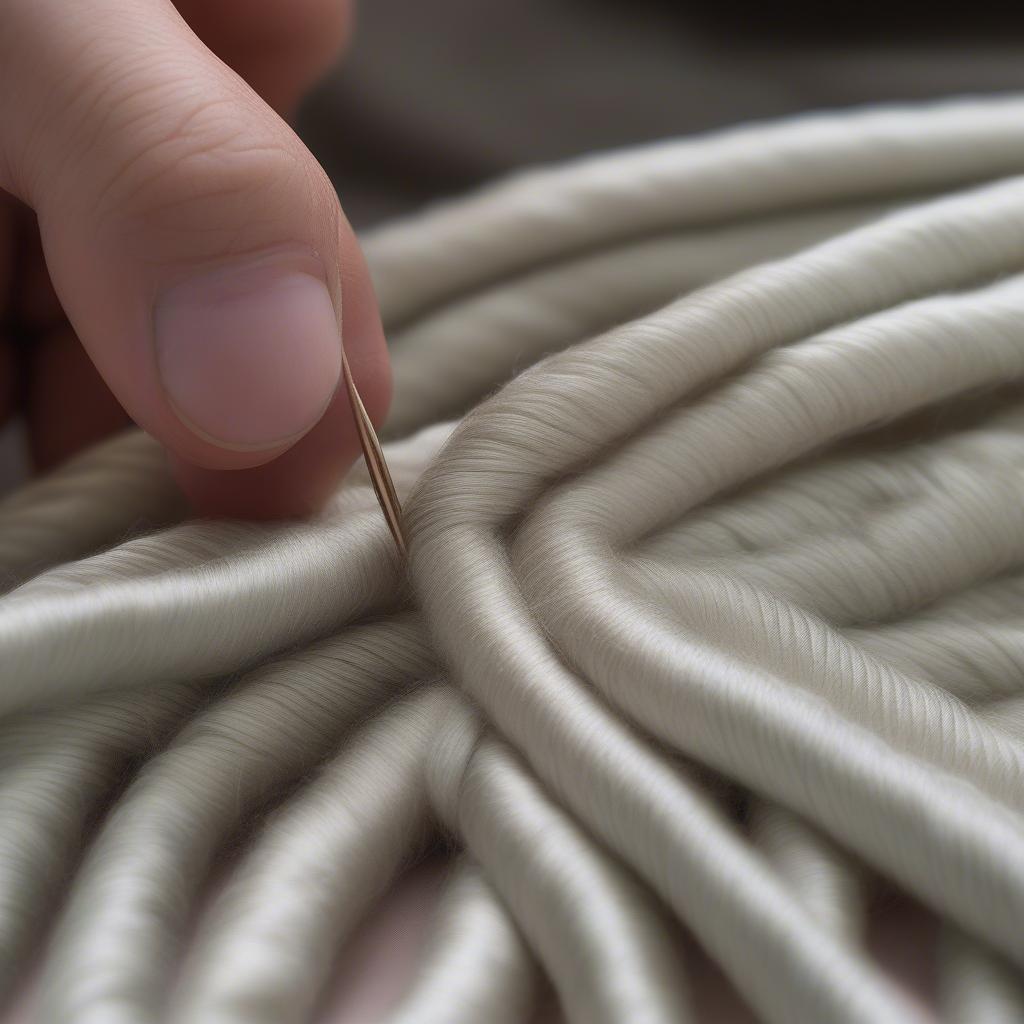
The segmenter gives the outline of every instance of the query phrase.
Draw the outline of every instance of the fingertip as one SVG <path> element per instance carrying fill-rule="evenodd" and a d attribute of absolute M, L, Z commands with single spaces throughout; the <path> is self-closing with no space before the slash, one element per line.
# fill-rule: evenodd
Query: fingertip
<path fill-rule="evenodd" d="M 34 141 L 19 164 L 18 192 L 36 208 L 47 267 L 63 309 L 106 385 L 130 417 L 172 453 L 182 483 L 202 510 L 250 516 L 305 514 L 322 503 L 359 452 L 354 423 L 339 381 L 343 344 L 366 405 L 379 418 L 389 389 L 386 354 L 368 274 L 326 174 L 290 128 L 198 41 L 169 3 L 151 17 L 111 0 L 99 0 L 65 33 L 50 33 L 47 26 L 64 12 L 59 0 L 41 0 L 26 20 L 30 35 L 53 59 L 18 63 L 39 102 L 36 112 L 20 111 L 15 134 Z M 54 64 L 68 65 L 68 74 L 53 78 Z"/>
<path fill-rule="evenodd" d="M 202 273 L 169 289 L 158 299 L 154 319 L 156 363 L 163 393 L 176 416 L 197 436 L 217 449 L 230 452 L 271 453 L 289 446 L 318 423 L 337 387 L 341 368 L 341 339 L 336 311 L 321 269 L 298 266 L 293 254 L 274 254 Z"/>
<path fill-rule="evenodd" d="M 353 414 L 344 386 L 339 386 L 322 418 L 313 429 L 288 450 L 262 465 L 236 469 L 208 468 L 178 457 L 171 457 L 175 475 L 198 515 L 221 518 L 274 519 L 304 517 L 318 512 L 331 497 L 343 477 L 362 454 Z M 350 259 L 343 271 L 343 331 L 346 353 L 359 394 L 373 423 L 379 426 L 384 421 L 391 398 L 391 370 L 376 301 L 358 250 L 344 245 Z"/>
<path fill-rule="evenodd" d="M 350 404 L 343 390 L 339 390 L 327 411 L 313 430 L 282 455 L 262 465 L 239 470 L 217 470 L 204 468 L 172 457 L 174 474 L 196 513 L 204 517 L 250 519 L 282 519 L 307 517 L 321 510 L 336 490 L 341 480 L 361 455 L 361 451 Z M 371 417 L 379 422 L 387 405 L 389 387 L 387 373 L 368 387 L 366 375 L 361 373 L 364 384 L 360 391 Z"/>

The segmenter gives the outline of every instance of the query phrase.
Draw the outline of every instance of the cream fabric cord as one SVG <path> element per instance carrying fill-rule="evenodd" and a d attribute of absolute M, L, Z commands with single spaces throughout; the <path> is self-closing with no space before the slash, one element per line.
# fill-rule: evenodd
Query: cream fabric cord
<path fill-rule="evenodd" d="M 406 994 L 388 1017 L 388 1024 L 471 1024 L 484 1020 L 496 1024 L 512 1024 L 529 1018 L 539 986 L 538 969 L 524 942 L 478 867 L 464 859 L 457 860 L 437 906 L 421 968 Z"/>
<path fill-rule="evenodd" d="M 312 1019 L 349 934 L 425 845 L 442 838 L 459 862 L 409 992 L 392 1008 L 391 1024 L 529 1020 L 546 975 L 569 1021 L 596 1024 L 700 1020 L 699 979 L 680 936 L 694 937 L 760 1018 L 774 1023 L 1013 1022 L 1024 1016 L 1024 312 L 1024 100 L 1007 98 L 807 117 L 538 170 L 377 233 L 365 241 L 393 346 L 396 386 L 387 454 L 406 505 L 412 555 L 404 572 L 360 469 L 315 521 L 285 525 L 185 522 L 156 446 L 136 433 L 117 437 L 0 504 L 0 830 L 0 982 L 10 988 L 55 917 L 43 963 L 42 1024 L 279 1024 Z M 867 942 L 876 885 L 897 886 L 940 920 L 939 989 L 923 1000 L 890 976 Z M 219 856 L 239 845 L 242 853 L 212 907 L 199 909 Z"/>

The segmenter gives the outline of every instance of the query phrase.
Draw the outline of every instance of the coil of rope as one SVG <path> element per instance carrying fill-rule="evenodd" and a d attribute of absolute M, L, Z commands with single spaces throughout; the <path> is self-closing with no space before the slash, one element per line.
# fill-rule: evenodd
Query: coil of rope
<path fill-rule="evenodd" d="M 11 990 L 46 930 L 40 1020 L 54 1024 L 288 1022 L 311 1019 L 339 948 L 408 864 L 444 835 L 456 860 L 419 973 L 390 1017 L 394 1024 L 528 1021 L 548 978 L 568 1019 L 589 1024 L 701 1020 L 679 935 L 694 938 L 759 1018 L 776 1023 L 1024 1020 L 1024 132 L 1024 100 L 1009 98 L 800 118 L 538 170 L 381 231 L 365 241 L 393 351 L 396 388 L 386 453 L 405 506 L 411 558 L 400 565 L 364 472 L 355 472 L 319 519 L 282 526 L 186 521 L 154 444 L 138 433 L 111 440 L 0 504 L 0 983 Z M 924 904 L 939 922 L 939 987 L 931 1008 L 895 982 L 869 946 L 874 893 L 882 883 Z M 179 967 L 180 948 L 218 858 L 244 832 L 252 836 Z"/>

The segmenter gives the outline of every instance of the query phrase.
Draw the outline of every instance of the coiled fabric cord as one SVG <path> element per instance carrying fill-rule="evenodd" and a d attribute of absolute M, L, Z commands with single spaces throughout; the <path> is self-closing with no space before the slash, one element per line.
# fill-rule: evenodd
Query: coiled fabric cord
<path fill-rule="evenodd" d="M 0 505 L 0 886 L 0 983 L 11 988 L 56 909 L 58 918 L 43 958 L 42 1024 L 290 1022 L 312 1019 L 348 934 L 424 847 L 441 835 L 461 858 L 412 986 L 392 1010 L 392 1024 L 528 1020 L 546 974 L 568 1020 L 585 1024 L 700 1019 L 683 933 L 695 938 L 761 1019 L 774 1022 L 998 1022 L 1024 1019 L 1024 803 L 1024 448 L 1024 101 L 1004 98 L 801 118 L 536 171 L 377 233 L 366 242 L 394 352 L 396 387 L 388 456 L 407 507 L 411 562 L 399 565 L 361 469 L 315 521 L 274 525 L 186 522 L 156 447 L 136 433 L 115 438 Z M 878 879 L 922 901 L 940 921 L 939 985 L 928 1006 L 889 975 L 866 939 Z M 231 845 L 244 847 L 219 896 L 204 910 L 204 886 Z M 198 938 L 182 953 L 190 919 L 199 914 Z"/>
<path fill-rule="evenodd" d="M 457 861 L 438 903 L 420 970 L 405 995 L 387 1018 L 388 1024 L 474 1024 L 479 1021 L 513 1024 L 530 1019 L 539 987 L 539 971 L 526 945 L 478 867 L 464 859 Z"/>

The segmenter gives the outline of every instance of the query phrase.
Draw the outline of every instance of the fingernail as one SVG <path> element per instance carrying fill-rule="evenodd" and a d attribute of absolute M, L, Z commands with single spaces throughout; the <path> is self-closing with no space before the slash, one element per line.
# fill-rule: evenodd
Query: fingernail
<path fill-rule="evenodd" d="M 154 316 L 157 365 L 163 388 L 180 419 L 194 432 L 221 447 L 266 451 L 298 438 L 320 419 L 337 387 L 341 366 L 341 341 L 335 309 L 325 283 L 314 274 L 271 260 L 217 270 L 173 287 L 158 299 Z"/>

